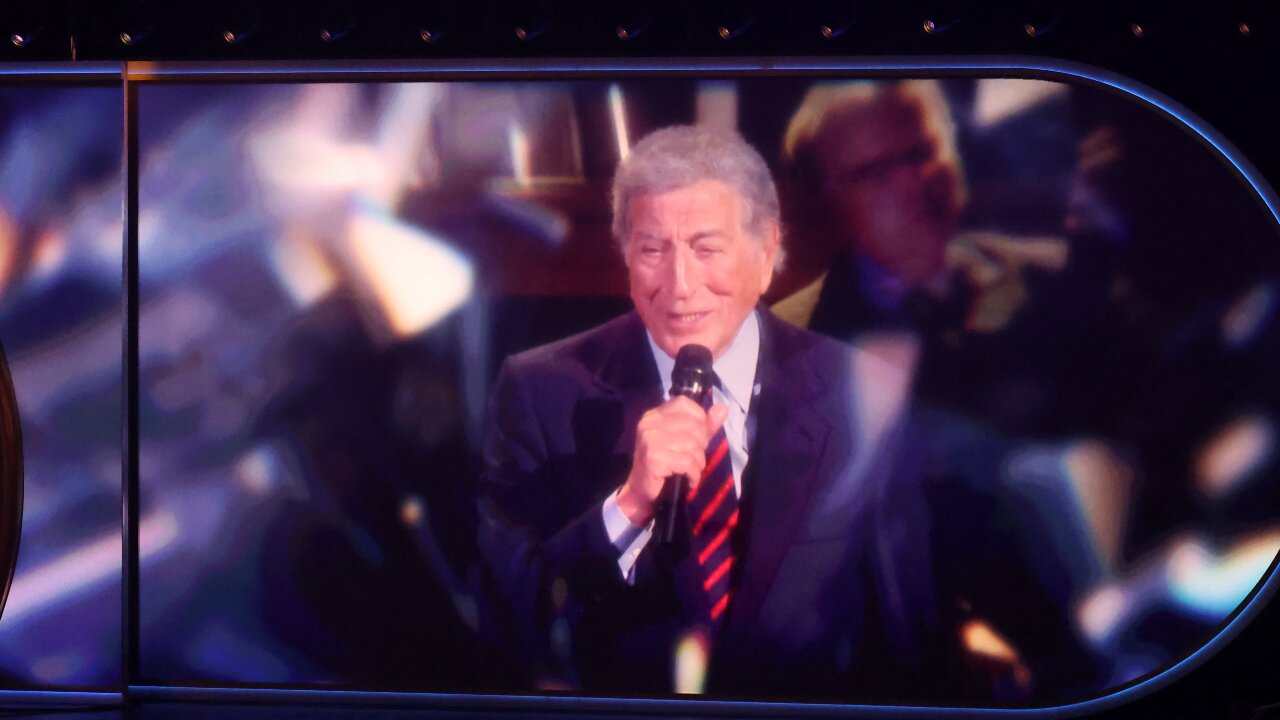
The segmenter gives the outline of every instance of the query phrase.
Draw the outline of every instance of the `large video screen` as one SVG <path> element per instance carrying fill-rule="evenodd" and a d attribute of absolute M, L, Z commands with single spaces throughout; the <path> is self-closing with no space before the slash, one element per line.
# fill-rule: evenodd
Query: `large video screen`
<path fill-rule="evenodd" d="M 138 90 L 140 683 L 984 706 L 1048 706 L 1101 696 L 1169 668 L 1212 639 L 1265 579 L 1280 549 L 1280 485 L 1277 481 L 1280 231 L 1258 190 L 1196 132 L 1159 109 L 1089 82 L 1055 79 L 680 75 L 652 78 L 345 83 L 148 82 Z M 667 396 L 676 351 L 695 342 L 711 350 L 714 387 L 705 403 Z M 686 477 L 673 496 L 666 477 Z"/>

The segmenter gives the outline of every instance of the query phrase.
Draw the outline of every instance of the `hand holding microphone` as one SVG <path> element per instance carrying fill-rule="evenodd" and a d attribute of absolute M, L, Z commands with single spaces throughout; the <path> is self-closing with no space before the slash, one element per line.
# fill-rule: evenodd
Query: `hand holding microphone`
<path fill-rule="evenodd" d="M 713 381 L 711 354 L 705 347 L 687 344 L 678 354 L 673 372 L 672 398 L 644 414 L 637 427 L 636 442 L 631 471 L 617 498 L 618 506 L 634 525 L 646 525 L 662 509 L 655 528 L 655 537 L 660 541 L 671 541 L 679 497 L 699 481 L 706 459 L 706 448 L 727 417 L 728 409 L 722 404 L 713 405 L 708 412 L 701 407 L 702 396 L 710 392 Z"/>

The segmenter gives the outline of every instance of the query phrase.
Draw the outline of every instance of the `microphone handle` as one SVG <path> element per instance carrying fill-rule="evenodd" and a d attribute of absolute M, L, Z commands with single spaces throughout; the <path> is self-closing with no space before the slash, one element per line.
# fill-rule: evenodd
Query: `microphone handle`
<path fill-rule="evenodd" d="M 663 490 L 664 498 L 658 514 L 658 525 L 655 529 L 659 542 L 666 544 L 673 542 L 679 507 L 679 500 L 682 495 L 688 479 L 682 474 L 676 474 L 667 478 Z"/>

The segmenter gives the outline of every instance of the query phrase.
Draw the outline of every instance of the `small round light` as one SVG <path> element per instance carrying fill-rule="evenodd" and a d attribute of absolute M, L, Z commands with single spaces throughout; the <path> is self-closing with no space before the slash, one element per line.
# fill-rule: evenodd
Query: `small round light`
<path fill-rule="evenodd" d="M 319 36 L 322 41 L 327 43 L 332 41 L 334 38 L 333 34 L 327 29 L 322 29 L 319 34 Z"/>
<path fill-rule="evenodd" d="M 926 19 L 922 25 L 924 32 L 928 34 L 932 34 L 936 32 L 938 28 L 936 23 L 930 19 Z"/>
<path fill-rule="evenodd" d="M 1238 25 L 1238 32 L 1243 36 L 1249 36 L 1252 32 L 1251 28 L 1248 23 L 1244 22 L 1240 22 Z"/>
<path fill-rule="evenodd" d="M 400 508 L 400 519 L 405 525 L 412 526 L 416 526 L 420 525 L 425 515 L 426 508 L 420 498 L 414 497 L 409 497 L 402 502 Z"/>
<path fill-rule="evenodd" d="M 631 36 L 630 32 L 624 27 L 619 26 L 616 30 L 616 35 L 619 39 L 624 41 L 628 40 Z"/>
<path fill-rule="evenodd" d="M 1132 33 L 1135 37 L 1142 38 L 1145 36 L 1145 30 L 1140 24 L 1136 23 L 1132 23 L 1130 27 Z"/>
<path fill-rule="evenodd" d="M 122 44 L 126 45 L 130 45 L 134 42 L 134 38 L 130 33 L 126 32 L 121 32 L 119 35 L 119 39 Z"/>
<path fill-rule="evenodd" d="M 728 40 L 731 38 L 732 34 L 731 30 L 726 26 L 720 26 L 718 29 L 718 34 L 720 38 L 724 40 Z"/>
<path fill-rule="evenodd" d="M 431 43 L 435 38 L 434 34 L 428 29 L 420 30 L 419 35 L 420 39 L 425 43 Z"/>
<path fill-rule="evenodd" d="M 1036 37 L 1038 34 L 1038 28 L 1034 25 L 1030 23 L 1026 23 L 1023 28 L 1025 33 L 1030 37 Z"/>
<path fill-rule="evenodd" d="M 829 39 L 833 37 L 834 33 L 833 29 L 828 25 L 822 25 L 819 30 L 820 33 L 823 38 Z"/>
<path fill-rule="evenodd" d="M 522 27 L 517 27 L 515 30 L 515 35 L 519 40 L 523 41 L 527 39 L 528 35 L 527 31 Z"/>
<path fill-rule="evenodd" d="M 229 30 L 224 32 L 222 35 L 223 40 L 228 44 L 234 44 L 238 38 L 234 32 Z"/>
<path fill-rule="evenodd" d="M 10 36 L 10 41 L 14 46 L 19 47 L 24 47 L 27 43 L 27 39 L 20 34 L 15 33 Z"/>

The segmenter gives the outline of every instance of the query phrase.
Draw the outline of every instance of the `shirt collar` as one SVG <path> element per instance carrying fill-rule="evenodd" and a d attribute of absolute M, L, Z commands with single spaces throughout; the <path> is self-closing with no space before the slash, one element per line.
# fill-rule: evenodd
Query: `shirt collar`
<path fill-rule="evenodd" d="M 726 352 L 713 362 L 713 368 L 723 387 L 722 391 L 726 399 L 736 404 L 743 413 L 748 412 L 754 385 L 760 345 L 760 333 L 758 311 L 753 311 L 742 324 Z M 646 336 L 661 378 L 664 384 L 664 395 L 669 391 L 675 360 L 657 346 L 651 334 L 646 330 Z"/>

